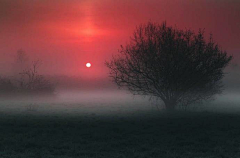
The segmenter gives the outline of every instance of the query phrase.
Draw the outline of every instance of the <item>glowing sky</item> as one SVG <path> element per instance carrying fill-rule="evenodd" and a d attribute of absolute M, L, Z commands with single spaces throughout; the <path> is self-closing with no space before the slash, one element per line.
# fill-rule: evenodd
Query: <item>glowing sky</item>
<path fill-rule="evenodd" d="M 207 33 L 212 33 L 215 40 L 226 50 L 237 57 L 240 52 L 240 0 L 139 0 L 0 0 L 0 57 L 5 60 L 10 60 L 15 52 L 21 48 L 27 52 L 33 58 L 39 58 L 44 61 L 44 69 L 45 73 L 65 74 L 69 75 L 95 77 L 107 77 L 107 70 L 104 65 L 105 60 L 108 60 L 112 55 L 116 53 L 120 45 L 126 43 L 136 26 L 150 20 L 154 22 L 161 22 L 166 20 L 168 25 L 175 25 L 179 28 L 188 28 L 196 30 L 199 28 L 205 28 Z M 85 67 L 86 62 L 91 62 L 93 66 L 89 69 Z M 4 65 L 4 61 L 0 61 L 0 67 Z"/>

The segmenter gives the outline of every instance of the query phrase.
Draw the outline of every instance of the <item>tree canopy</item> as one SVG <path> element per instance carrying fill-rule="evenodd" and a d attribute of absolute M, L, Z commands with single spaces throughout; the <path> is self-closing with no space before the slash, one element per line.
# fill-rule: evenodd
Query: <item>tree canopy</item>
<path fill-rule="evenodd" d="M 106 66 L 110 69 L 110 76 L 119 87 L 125 87 L 134 94 L 154 96 L 159 98 L 164 102 L 167 109 L 172 111 L 178 105 L 188 105 L 197 101 L 205 100 L 210 98 L 216 94 L 221 93 L 223 86 L 221 80 L 224 75 L 223 69 L 228 65 L 232 58 L 232 56 L 227 55 L 226 51 L 224 51 L 214 42 L 211 34 L 208 41 L 204 37 L 204 30 L 199 29 L 197 33 L 191 30 L 182 30 L 171 26 L 167 26 L 165 21 L 161 24 L 149 22 L 149 23 L 138 26 L 134 32 L 130 42 L 124 46 L 120 47 L 119 54 L 114 56 L 110 61 L 106 62 Z"/>

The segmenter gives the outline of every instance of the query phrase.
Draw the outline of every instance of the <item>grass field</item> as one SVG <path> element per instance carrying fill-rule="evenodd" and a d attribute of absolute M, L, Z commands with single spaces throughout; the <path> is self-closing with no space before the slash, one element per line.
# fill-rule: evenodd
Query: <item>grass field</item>
<path fill-rule="evenodd" d="M 84 100 L 80 103 L 79 100 L 67 99 L 63 97 L 64 99 L 53 103 L 45 102 L 1 101 L 0 114 L 0 158 L 72 158 L 78 157 L 89 158 L 187 158 L 240 158 L 240 114 L 237 108 L 227 111 L 225 109 L 213 112 L 210 107 L 207 112 L 203 110 L 198 110 L 198 112 L 187 112 L 181 111 L 169 114 L 162 111 L 158 111 L 150 106 L 144 106 L 149 100 L 142 100 L 128 101 L 121 97 L 117 97 L 111 101 L 92 97 Z M 222 100 L 213 104 L 213 110 L 215 105 L 221 102 L 221 106 L 230 109 L 228 104 Z M 238 103 L 232 104 L 233 107 L 237 107 Z"/>
<path fill-rule="evenodd" d="M 33 115 L 29 114 L 23 115 L 1 114 L 0 119 L 0 157 L 23 158 L 33 157 L 46 158 L 58 157 L 63 158 L 79 157 L 94 158 L 102 157 L 117 158 L 149 158 L 154 157 L 173 158 L 177 158 L 181 157 L 186 158 L 240 158 L 240 115 L 210 113 L 204 112 L 192 113 L 182 113 L 169 115 L 163 112 L 157 113 L 126 116 L 86 116 L 67 116 Z"/>

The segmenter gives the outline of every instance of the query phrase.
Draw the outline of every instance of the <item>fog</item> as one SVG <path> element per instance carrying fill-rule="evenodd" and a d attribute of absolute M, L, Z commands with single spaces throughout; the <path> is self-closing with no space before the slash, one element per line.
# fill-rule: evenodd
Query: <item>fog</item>
<path fill-rule="evenodd" d="M 56 89 L 53 95 L 46 94 L 42 97 L 36 95 L 27 97 L 18 93 L 6 98 L 5 94 L 0 94 L 0 112 L 15 113 L 56 114 L 107 114 L 138 113 L 146 111 L 156 111 L 163 108 L 163 103 L 153 98 L 149 101 L 149 97 L 134 96 L 125 90 L 119 90 L 115 84 L 111 82 L 108 76 L 108 70 L 104 64 L 108 60 L 117 53 L 120 46 L 128 42 L 136 26 L 149 21 L 161 23 L 166 20 L 168 25 L 171 25 L 181 29 L 191 29 L 197 31 L 200 27 L 205 29 L 207 39 L 212 32 L 214 41 L 220 45 L 223 50 L 226 50 L 229 55 L 233 55 L 233 61 L 225 71 L 226 74 L 223 80 L 225 87 L 222 95 L 216 96 L 214 101 L 201 103 L 203 105 L 193 105 L 186 110 L 233 112 L 238 111 L 240 88 L 239 48 L 240 38 L 239 1 L 230 0 L 226 1 L 209 0 L 195 1 L 187 0 L 183 1 L 145 0 L 141 1 L 133 0 L 112 1 L 108 0 L 76 1 L 54 0 L 50 1 L 40 0 L 20 0 L 16 1 L 4 0 L 0 0 L 0 7 L 1 11 L 0 18 L 0 79 L 4 77 L 4 86 L 10 79 L 14 86 L 10 85 L 14 90 L 19 88 L 18 81 L 24 81 L 19 75 L 24 69 L 16 63 L 16 53 L 21 49 L 25 52 L 30 66 L 32 61 L 40 60 L 42 64 L 37 71 L 40 76 L 44 76 L 45 81 L 50 81 Z M 88 69 L 84 66 L 87 62 L 91 62 L 92 67 Z M 22 88 L 21 93 L 26 91 Z M 157 109 L 156 105 L 161 105 Z M 53 89 L 44 89 L 50 91 Z"/>
<path fill-rule="evenodd" d="M 44 63 L 40 66 L 36 74 L 42 76 L 54 86 L 54 91 L 50 91 L 47 89 L 40 94 L 42 95 L 36 94 L 33 95 L 24 89 L 19 92 L 19 82 L 25 81 L 27 85 L 27 80 L 22 78 L 22 76 L 18 74 L 25 70 L 20 68 L 25 66 L 26 64 L 31 71 L 31 62 L 25 63 L 22 65 L 16 62 L 16 54 L 15 57 L 11 57 L 12 61 L 5 64 L 5 69 L 7 73 L 1 73 L 0 77 L 9 79 L 16 87 L 13 92 L 17 91 L 17 93 L 8 93 L 3 90 L 0 95 L 0 112 L 8 114 L 18 114 L 49 115 L 85 115 L 90 116 L 101 115 L 109 115 L 113 116 L 126 115 L 148 114 L 151 115 L 160 111 L 164 111 L 164 103 L 159 99 L 146 96 L 139 96 L 133 95 L 128 91 L 123 89 L 119 89 L 111 80 L 109 77 L 97 77 L 91 76 L 91 72 L 89 73 L 86 72 L 81 75 L 57 75 L 57 73 L 49 74 L 45 73 L 41 66 L 45 67 Z M 239 99 L 240 91 L 240 69 L 236 59 L 225 69 L 225 75 L 223 79 L 224 89 L 222 95 L 216 95 L 212 100 L 189 106 L 185 109 L 180 107 L 179 110 L 196 111 L 200 111 L 232 113 L 236 113 L 240 112 L 240 97 Z M 7 69 L 7 64 L 13 67 Z M 3 88 L 6 83 L 3 82 Z M 35 61 L 30 58 L 27 59 Z"/>
<path fill-rule="evenodd" d="M 164 111 L 164 105 L 161 101 L 154 98 L 145 97 L 139 96 L 134 96 L 128 92 L 123 90 L 87 90 L 82 91 L 80 90 L 58 90 L 54 96 L 40 96 L 7 98 L 1 98 L 0 103 L 0 111 L 2 114 L 33 115 L 40 115 L 47 116 L 45 115 L 56 116 L 114 116 L 119 116 L 148 115 L 154 115 Z M 199 104 L 192 105 L 185 109 L 179 108 L 180 111 L 191 111 L 206 112 L 229 113 L 240 113 L 240 102 L 239 93 L 224 93 L 215 97 L 215 99 L 210 101 Z"/>
<path fill-rule="evenodd" d="M 31 113 L 35 115 L 41 114 L 60 115 L 100 115 L 104 114 L 110 115 L 114 115 L 143 112 L 150 111 L 148 110 L 156 109 L 155 105 L 156 101 L 149 101 L 149 98 L 129 95 L 129 93 L 124 91 L 92 91 L 66 90 L 62 90 L 57 92 L 54 96 L 49 97 L 43 96 L 26 97 L 21 97 L 9 98 L 1 99 L 0 104 L 0 111 L 3 112 L 9 113 L 24 114 Z"/>
<path fill-rule="evenodd" d="M 88 78 L 76 76 L 64 75 L 44 75 L 45 78 L 55 85 L 55 90 L 52 94 L 44 93 L 40 95 L 36 94 L 32 95 L 19 93 L 15 94 L 7 94 L 1 93 L 0 102 L 0 112 L 7 114 L 16 114 L 47 115 L 56 115 L 60 116 L 64 115 L 95 116 L 104 116 L 108 115 L 115 116 L 122 116 L 144 114 L 152 115 L 164 110 L 164 104 L 161 100 L 147 96 L 140 96 L 132 95 L 128 90 L 120 89 L 108 78 Z M 221 113 L 240 113 L 240 81 L 240 70 L 238 64 L 232 62 L 225 70 L 225 75 L 223 79 L 224 89 L 222 94 L 215 96 L 212 100 L 198 104 L 191 105 L 186 109 L 179 108 L 180 110 L 195 111 L 220 112 Z M 13 75 L 9 78 L 17 79 L 13 72 L 9 71 Z M 40 69 L 39 73 L 44 72 Z"/>

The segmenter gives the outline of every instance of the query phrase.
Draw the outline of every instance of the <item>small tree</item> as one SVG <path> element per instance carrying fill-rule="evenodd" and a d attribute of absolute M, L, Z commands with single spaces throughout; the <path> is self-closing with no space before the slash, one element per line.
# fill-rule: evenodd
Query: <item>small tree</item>
<path fill-rule="evenodd" d="M 22 71 L 28 68 L 29 66 L 29 59 L 25 51 L 21 49 L 19 49 L 16 54 L 15 60 L 13 64 L 13 70 L 15 74 L 17 74 Z"/>
<path fill-rule="evenodd" d="M 221 80 L 224 75 L 223 70 L 231 60 L 233 56 L 228 56 L 226 52 L 221 50 L 219 47 L 213 40 L 211 35 L 209 41 L 204 40 L 204 31 L 200 29 L 198 33 L 196 33 L 191 30 L 181 30 L 171 26 L 167 26 L 165 22 L 161 24 L 153 23 L 149 22 L 148 24 L 142 25 L 136 28 L 135 32 L 131 38 L 131 42 L 125 46 L 120 46 L 119 55 L 113 57 L 111 61 L 105 63 L 110 70 L 110 76 L 119 87 L 127 87 L 133 94 L 154 96 L 160 98 L 165 104 L 167 110 L 173 110 L 178 105 L 188 105 L 197 101 L 205 100 L 211 98 L 213 95 L 221 92 L 223 87 Z"/>
<path fill-rule="evenodd" d="M 43 93 L 41 92 L 48 93 L 53 93 L 55 89 L 55 86 L 47 80 L 45 79 L 43 75 L 39 75 L 38 70 L 41 65 L 41 61 L 39 60 L 35 60 L 37 61 L 33 61 L 31 66 L 29 69 L 25 70 L 18 74 L 22 75 L 21 76 L 21 80 L 19 80 L 20 90 L 24 90 L 24 91 L 28 92 Z"/>
<path fill-rule="evenodd" d="M 23 94 L 27 95 L 32 94 L 45 94 L 49 95 L 54 93 L 56 84 L 51 83 L 44 75 L 40 75 L 39 73 L 39 69 L 42 64 L 40 60 L 35 60 L 30 63 L 28 59 L 29 59 L 26 53 L 22 50 L 18 50 L 16 54 L 15 62 L 13 64 L 13 69 L 15 72 L 13 76 L 9 78 L 5 77 L 4 78 L 0 76 L 0 94 L 10 95 L 13 94 Z"/>

